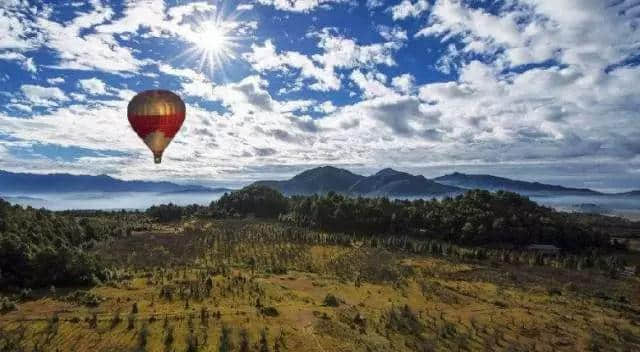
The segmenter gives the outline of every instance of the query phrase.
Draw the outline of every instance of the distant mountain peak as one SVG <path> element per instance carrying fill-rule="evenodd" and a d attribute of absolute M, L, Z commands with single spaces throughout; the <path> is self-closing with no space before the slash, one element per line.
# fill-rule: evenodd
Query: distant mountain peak
<path fill-rule="evenodd" d="M 391 168 L 384 168 L 375 174 L 374 176 L 391 176 L 403 174 L 407 174 L 406 173 L 395 170 Z"/>

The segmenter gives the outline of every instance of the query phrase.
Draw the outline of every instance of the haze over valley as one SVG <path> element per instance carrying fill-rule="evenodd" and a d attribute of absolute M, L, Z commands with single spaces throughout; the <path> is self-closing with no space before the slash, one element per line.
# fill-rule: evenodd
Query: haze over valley
<path fill-rule="evenodd" d="M 256 181 L 251 184 L 268 186 L 289 195 L 325 194 L 331 191 L 353 196 L 384 197 L 403 199 L 430 199 L 458 195 L 469 189 L 483 189 L 491 191 L 504 190 L 519 193 L 537 202 L 560 210 L 622 216 L 632 219 L 640 219 L 640 193 L 632 191 L 613 193 L 606 193 L 584 188 L 575 188 L 516 180 L 488 175 L 472 175 L 455 172 L 431 179 L 387 168 L 368 176 L 359 175 L 342 168 L 326 166 L 307 170 L 287 180 L 275 181 Z M 39 208 L 43 207 L 53 210 L 88 209 L 116 210 L 121 208 L 143 210 L 153 205 L 171 203 L 179 205 L 207 205 L 233 189 L 222 187 L 209 187 L 195 184 L 181 185 L 169 182 L 125 181 L 103 175 L 97 176 L 58 174 L 37 174 L 13 173 L 0 171 L 0 196 L 12 203 Z"/>

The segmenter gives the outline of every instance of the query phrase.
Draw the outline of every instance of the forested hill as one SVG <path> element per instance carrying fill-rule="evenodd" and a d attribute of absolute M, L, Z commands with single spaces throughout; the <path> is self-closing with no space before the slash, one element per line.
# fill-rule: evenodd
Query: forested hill
<path fill-rule="evenodd" d="M 591 196 L 604 195 L 601 193 L 590 189 L 578 188 L 570 188 L 556 185 L 552 185 L 535 182 L 530 182 L 489 175 L 483 175 L 465 174 L 456 172 L 450 174 L 435 178 L 434 181 L 447 185 L 467 189 L 483 189 L 493 191 L 500 190 L 509 191 L 531 196 L 536 195 L 574 195 Z"/>
<path fill-rule="evenodd" d="M 0 170 L 0 192 L 9 193 L 44 193 L 67 192 L 173 192 L 196 191 L 209 191 L 210 189 L 202 186 L 192 185 L 179 185 L 174 183 L 168 182 L 128 181 L 122 180 L 105 175 L 92 176 L 88 175 L 52 174 L 14 173 Z"/>

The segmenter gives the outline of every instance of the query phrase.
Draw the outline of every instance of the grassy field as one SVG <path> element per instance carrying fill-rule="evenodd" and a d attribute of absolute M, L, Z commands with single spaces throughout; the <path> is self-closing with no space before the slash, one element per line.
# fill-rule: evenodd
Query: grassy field
<path fill-rule="evenodd" d="M 640 280 L 636 277 L 613 279 L 596 271 L 575 271 L 546 266 L 513 265 L 488 261 L 455 261 L 448 258 L 419 256 L 403 252 L 371 247 L 364 242 L 334 243 L 328 234 L 313 234 L 317 240 L 309 241 L 295 230 L 278 224 L 247 221 L 201 221 L 157 227 L 152 231 L 102 244 L 94 250 L 115 268 L 111 280 L 93 288 L 43 289 L 19 303 L 17 309 L 0 315 L 0 351 L 409 351 L 640 351 Z"/>

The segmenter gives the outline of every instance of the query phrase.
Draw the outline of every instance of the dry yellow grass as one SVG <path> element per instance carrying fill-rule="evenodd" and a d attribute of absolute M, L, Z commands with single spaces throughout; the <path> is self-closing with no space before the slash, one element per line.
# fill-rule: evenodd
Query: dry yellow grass
<path fill-rule="evenodd" d="M 259 270 L 254 273 L 247 265 L 231 265 L 231 271 L 225 275 L 209 275 L 200 259 L 190 266 L 170 268 L 172 279 L 147 271 L 128 271 L 134 277 L 92 288 L 88 291 L 106 299 L 97 307 L 93 308 L 63 301 L 60 291 L 56 298 L 46 294 L 38 299 L 20 303 L 18 309 L 0 316 L 0 328 L 25 351 L 188 351 L 188 339 L 198 339 L 198 351 L 219 351 L 222 326 L 231 328 L 232 351 L 240 351 L 240 330 L 247 329 L 251 351 L 258 351 L 261 331 L 267 331 L 269 350 L 273 351 L 278 340 L 280 351 L 405 351 L 409 350 L 462 351 L 507 350 L 530 351 L 575 351 L 594 350 L 631 351 L 640 349 L 640 284 L 637 278 L 611 280 L 600 277 L 598 282 L 608 285 L 600 289 L 614 295 L 612 299 L 600 298 L 578 285 L 584 277 L 573 273 L 577 288 L 571 285 L 559 270 L 549 268 L 494 266 L 482 263 L 455 263 L 442 259 L 399 255 L 394 264 L 411 272 L 395 281 L 361 282 L 359 286 L 352 280 L 330 274 L 318 269 L 330 265 L 334 259 L 358 250 L 350 247 L 324 246 L 309 246 L 306 250 L 315 272 L 289 270 L 286 274 L 269 274 Z M 212 296 L 200 299 L 160 298 L 160 287 L 182 281 L 197 281 L 202 275 L 215 278 Z M 261 306 L 274 307 L 279 314 L 275 316 L 264 315 L 255 303 L 259 297 Z M 342 300 L 338 307 L 325 306 L 323 302 L 328 293 Z M 166 343 L 168 330 L 174 331 L 173 343 Z M 204 322 L 200 316 L 203 306 L 210 316 Z M 616 294 L 625 294 L 629 302 L 620 302 Z M 93 313 L 98 318 L 97 327 L 90 326 Z M 113 323 L 116 312 L 120 312 L 121 322 Z M 392 312 L 400 312 L 396 320 L 391 319 Z M 146 343 L 142 343 L 142 330 L 146 331 Z M 133 328 L 129 329 L 129 316 L 134 320 Z M 131 314 L 134 302 L 139 312 Z"/>

